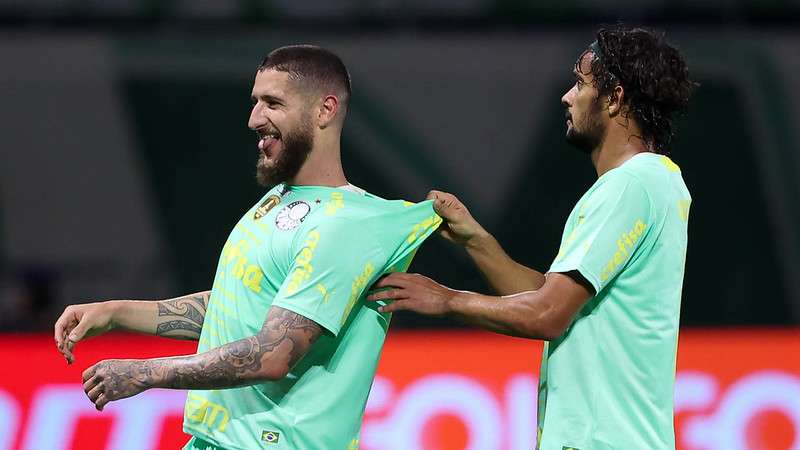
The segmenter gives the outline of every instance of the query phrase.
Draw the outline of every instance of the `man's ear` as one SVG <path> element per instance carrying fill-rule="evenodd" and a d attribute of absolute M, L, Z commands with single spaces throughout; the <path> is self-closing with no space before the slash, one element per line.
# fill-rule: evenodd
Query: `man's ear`
<path fill-rule="evenodd" d="M 624 109 L 625 94 L 623 86 L 617 85 L 611 92 L 608 96 L 607 100 L 608 104 L 607 110 L 608 110 L 610 116 L 614 117 L 622 113 Z"/>
<path fill-rule="evenodd" d="M 340 103 L 338 98 L 333 95 L 327 95 L 322 101 L 320 105 L 317 119 L 319 127 L 323 129 L 330 125 L 335 119 L 339 113 Z"/>

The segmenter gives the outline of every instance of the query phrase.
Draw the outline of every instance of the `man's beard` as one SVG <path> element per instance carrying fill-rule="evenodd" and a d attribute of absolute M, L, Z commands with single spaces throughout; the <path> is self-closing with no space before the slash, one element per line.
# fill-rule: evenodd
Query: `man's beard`
<path fill-rule="evenodd" d="M 600 111 L 601 111 L 599 98 L 584 115 L 580 125 L 585 129 L 579 131 L 577 128 L 578 123 L 573 119 L 573 124 L 566 134 L 566 141 L 584 153 L 589 154 L 595 149 L 599 147 L 605 137 L 605 128 L 601 120 Z"/>
<path fill-rule="evenodd" d="M 313 147 L 314 139 L 311 123 L 304 120 L 297 129 L 287 133 L 281 138 L 282 151 L 273 164 L 266 164 L 266 156 L 261 152 L 257 164 L 256 179 L 259 186 L 270 188 L 293 179 L 302 167 Z"/>

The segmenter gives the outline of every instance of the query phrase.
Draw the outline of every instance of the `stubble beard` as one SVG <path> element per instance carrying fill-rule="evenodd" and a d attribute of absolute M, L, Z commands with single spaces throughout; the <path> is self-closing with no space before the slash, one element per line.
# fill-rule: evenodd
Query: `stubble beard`
<path fill-rule="evenodd" d="M 601 145 L 605 135 L 606 130 L 601 120 L 600 114 L 601 110 L 599 98 L 583 116 L 580 124 L 583 130 L 577 130 L 578 122 L 573 119 L 573 125 L 567 132 L 566 137 L 566 141 L 583 153 L 590 154 Z"/>
<path fill-rule="evenodd" d="M 293 180 L 301 169 L 312 149 L 314 144 L 314 138 L 312 126 L 309 120 L 303 120 L 299 126 L 281 137 L 282 151 L 273 164 L 268 164 L 264 154 L 260 151 L 256 169 L 256 181 L 261 187 L 271 188 L 279 184 Z"/>

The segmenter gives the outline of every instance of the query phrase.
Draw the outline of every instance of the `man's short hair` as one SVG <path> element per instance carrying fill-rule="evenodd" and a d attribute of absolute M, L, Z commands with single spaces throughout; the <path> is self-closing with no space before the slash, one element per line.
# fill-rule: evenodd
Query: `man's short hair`
<path fill-rule="evenodd" d="M 591 65 L 591 74 L 601 96 L 608 96 L 618 84 L 624 88 L 624 102 L 628 109 L 628 116 L 636 121 L 642 133 L 643 140 L 659 153 L 667 153 L 674 133 L 674 121 L 677 115 L 685 111 L 692 91 L 696 84 L 690 79 L 687 65 L 683 57 L 677 49 L 665 41 L 663 34 L 648 29 L 620 25 L 601 29 L 597 32 L 597 39 L 587 51 L 595 52 Z M 576 68 L 580 70 L 580 58 Z"/>
<path fill-rule="evenodd" d="M 290 79 L 304 84 L 304 88 L 317 90 L 321 95 L 335 94 L 346 111 L 351 94 L 351 85 L 350 76 L 345 65 L 337 55 L 330 51 L 314 45 L 292 45 L 275 49 L 264 58 L 258 68 L 259 71 L 274 70 L 288 73 Z"/>

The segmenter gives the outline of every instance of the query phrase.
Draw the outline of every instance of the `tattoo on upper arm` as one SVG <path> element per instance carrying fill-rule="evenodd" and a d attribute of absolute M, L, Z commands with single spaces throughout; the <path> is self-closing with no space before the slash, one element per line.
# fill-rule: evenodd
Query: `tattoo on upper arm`
<path fill-rule="evenodd" d="M 191 339 L 199 339 L 200 334 L 209 300 L 210 292 L 203 292 L 169 300 L 158 302 L 158 319 L 156 331 L 156 335 L 160 336 Z"/>
<path fill-rule="evenodd" d="M 159 386 L 180 389 L 214 389 L 240 386 L 260 381 L 275 374 L 288 372 L 303 356 L 322 333 L 322 328 L 315 322 L 301 315 L 279 307 L 271 307 L 266 320 L 258 334 L 253 336 L 226 344 L 207 352 L 189 357 L 150 360 L 146 362 L 147 369 L 141 371 L 147 374 L 145 383 L 150 386 Z"/>
<path fill-rule="evenodd" d="M 278 307 L 271 307 L 263 327 L 257 335 L 218 347 L 218 361 L 213 369 L 226 373 L 221 377 L 234 380 L 250 374 L 255 374 L 261 371 L 265 363 L 277 366 L 288 371 L 299 361 L 321 334 L 321 327 L 313 321 L 291 311 Z M 275 355 L 270 354 L 285 346 L 284 351 L 280 351 Z"/>
<path fill-rule="evenodd" d="M 293 367 L 317 339 L 321 333 L 321 328 L 316 322 L 294 312 L 278 307 L 272 307 L 261 330 L 254 338 L 257 344 L 254 348 L 254 357 L 251 363 L 246 351 L 242 354 L 233 350 L 225 355 L 232 364 L 257 365 L 256 369 L 260 367 L 261 356 L 266 352 L 270 352 L 282 345 L 289 345 L 289 368 Z M 246 346 L 240 346 L 237 350 L 248 350 Z"/>

